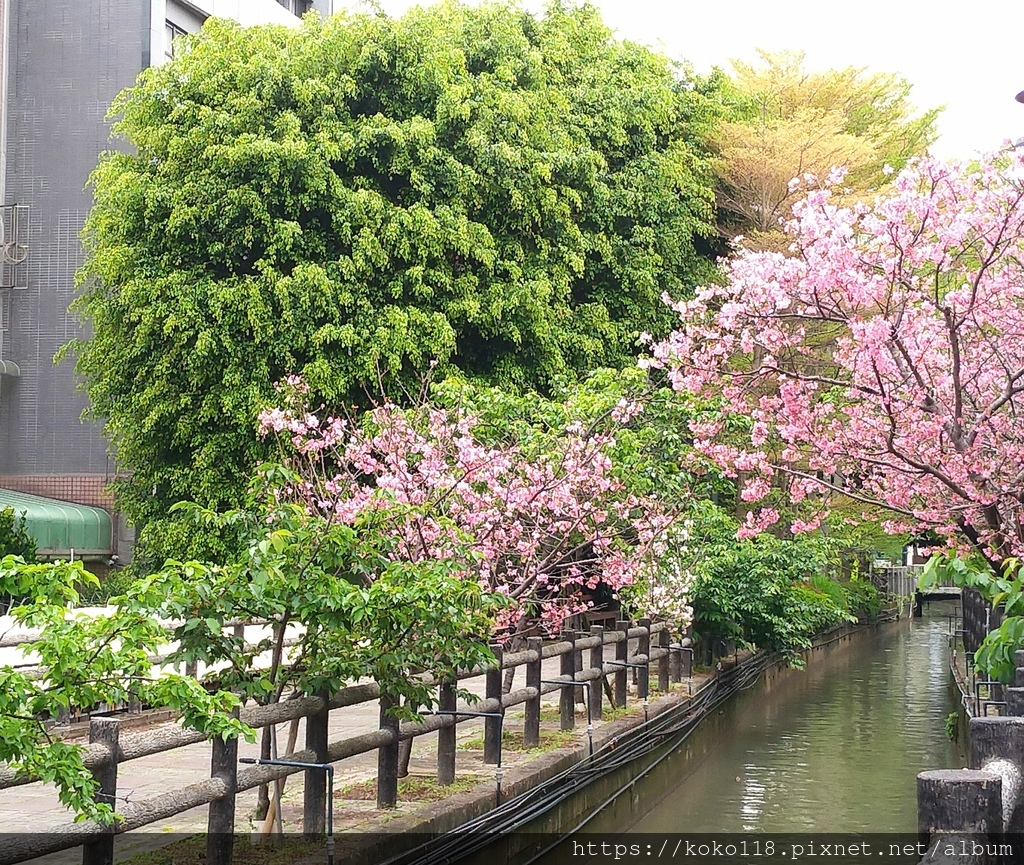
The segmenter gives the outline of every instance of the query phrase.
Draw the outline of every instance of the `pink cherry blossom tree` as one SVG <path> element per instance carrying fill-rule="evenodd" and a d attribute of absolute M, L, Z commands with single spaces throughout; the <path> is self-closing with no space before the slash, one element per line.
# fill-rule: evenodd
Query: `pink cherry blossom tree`
<path fill-rule="evenodd" d="M 485 433 L 472 413 L 425 402 L 407 409 L 386 402 L 362 417 L 318 417 L 306 403 L 306 389 L 300 379 L 290 378 L 280 390 L 282 404 L 260 414 L 261 432 L 278 437 L 284 459 L 302 482 L 286 491 L 309 510 L 342 523 L 368 525 L 393 539 L 389 556 L 402 561 L 441 559 L 456 563 L 462 575 L 511 600 L 498 623 L 514 632 L 537 620 L 556 631 L 568 617 L 587 609 L 600 582 L 615 593 L 656 569 L 666 551 L 667 533 L 678 517 L 657 498 L 633 494 L 615 473 L 610 455 L 617 429 L 643 411 L 640 401 L 624 399 L 588 426 L 576 421 L 563 430 L 542 430 L 528 442 Z"/>
<path fill-rule="evenodd" d="M 837 170 L 823 183 L 804 177 L 808 190 L 786 230 L 791 240 L 789 254 L 741 252 L 726 265 L 725 283 L 699 290 L 693 300 L 676 303 L 682 325 L 643 363 L 667 368 L 675 387 L 716 402 L 719 410 L 691 422 L 696 449 L 737 478 L 741 498 L 752 505 L 741 534 L 752 535 L 789 515 L 792 532 L 814 531 L 838 496 L 889 512 L 891 531 L 933 531 L 953 552 L 977 554 L 999 575 L 1024 549 L 1024 151 L 1000 152 L 972 165 L 923 159 L 905 169 L 872 205 L 838 206 L 831 198 L 843 175 Z"/>

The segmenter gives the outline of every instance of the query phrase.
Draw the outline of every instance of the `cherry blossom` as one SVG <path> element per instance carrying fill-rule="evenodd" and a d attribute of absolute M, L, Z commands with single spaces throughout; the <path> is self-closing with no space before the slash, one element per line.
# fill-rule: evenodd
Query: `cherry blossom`
<path fill-rule="evenodd" d="M 716 403 L 723 421 L 691 424 L 697 450 L 740 480 L 742 500 L 763 506 L 751 512 L 740 533 L 751 534 L 782 518 L 774 505 L 781 489 L 796 512 L 793 531 L 812 531 L 835 494 L 889 510 L 892 530 L 932 531 L 955 549 L 973 549 L 995 566 L 1024 549 L 1024 151 L 999 152 L 972 166 L 923 158 L 902 171 L 872 205 L 838 206 L 831 197 L 839 172 L 820 185 L 812 180 L 786 229 L 792 241 L 789 254 L 743 252 L 727 263 L 725 284 L 701 288 L 690 301 L 672 302 L 681 319 L 680 328 L 655 346 L 645 365 L 665 368 L 675 387 Z"/>
<path fill-rule="evenodd" d="M 301 382 L 293 378 L 280 387 L 281 403 L 258 416 L 262 435 L 276 435 L 288 461 L 305 482 L 292 494 L 308 508 L 351 525 L 369 525 L 394 537 L 393 557 L 413 561 L 431 557 L 457 562 L 466 578 L 476 579 L 515 602 L 500 623 L 511 627 L 538 616 L 554 631 L 568 618 L 591 605 L 587 593 L 602 583 L 615 592 L 652 573 L 665 553 L 665 534 L 676 518 L 658 500 L 632 495 L 617 476 L 609 454 L 615 442 L 615 429 L 643 412 L 641 402 L 623 400 L 611 411 L 608 426 L 572 424 L 559 435 L 546 438 L 549 449 L 527 453 L 517 441 L 487 442 L 474 417 L 459 410 L 425 404 L 409 409 L 385 402 L 361 418 L 324 417 L 309 411 Z M 685 598 L 678 597 L 675 606 L 685 607 Z"/>

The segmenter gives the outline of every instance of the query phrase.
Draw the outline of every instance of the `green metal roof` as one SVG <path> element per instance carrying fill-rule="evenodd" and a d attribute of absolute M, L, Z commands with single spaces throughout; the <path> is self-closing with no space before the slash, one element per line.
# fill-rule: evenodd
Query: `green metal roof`
<path fill-rule="evenodd" d="M 0 488 L 0 509 L 13 508 L 16 514 L 24 517 L 26 531 L 36 539 L 39 556 L 49 558 L 80 558 L 109 556 L 112 552 L 112 525 L 110 515 L 102 509 L 16 492 Z"/>
<path fill-rule="evenodd" d="M 20 377 L 20 369 L 18 365 L 12 361 L 8 361 L 0 360 L 0 375 L 8 375 L 12 377 Z"/>

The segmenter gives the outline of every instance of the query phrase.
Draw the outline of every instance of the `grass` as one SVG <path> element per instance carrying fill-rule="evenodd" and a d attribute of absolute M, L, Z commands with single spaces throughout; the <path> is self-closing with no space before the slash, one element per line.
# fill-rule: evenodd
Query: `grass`
<path fill-rule="evenodd" d="M 458 777 L 452 785 L 441 785 L 433 778 L 413 776 L 398 779 L 398 801 L 415 802 L 436 802 L 458 793 L 466 792 L 473 789 L 483 781 L 488 779 L 475 776 Z M 376 778 L 347 785 L 334 792 L 335 799 L 367 801 L 376 801 L 377 791 Z"/>
<path fill-rule="evenodd" d="M 540 729 L 540 745 L 529 749 L 525 745 L 523 731 L 503 729 L 502 742 L 502 748 L 504 752 L 527 753 L 540 753 L 560 748 L 572 743 L 581 729 L 569 731 L 551 730 Z M 465 740 L 458 745 L 459 750 L 481 750 L 484 746 L 483 736 Z"/>
<path fill-rule="evenodd" d="M 603 718 L 604 722 L 611 722 L 629 716 L 642 714 L 643 710 L 642 703 L 633 703 L 621 707 L 606 709 Z"/>
<path fill-rule="evenodd" d="M 232 861 L 238 865 L 290 865 L 297 860 L 322 854 L 324 847 L 323 840 L 307 841 L 293 834 L 280 846 L 275 846 L 270 840 L 264 845 L 253 845 L 243 839 L 236 839 L 233 849 Z M 206 860 L 207 836 L 195 835 L 169 844 L 152 851 L 137 854 L 123 861 L 121 865 L 199 865 Z"/>

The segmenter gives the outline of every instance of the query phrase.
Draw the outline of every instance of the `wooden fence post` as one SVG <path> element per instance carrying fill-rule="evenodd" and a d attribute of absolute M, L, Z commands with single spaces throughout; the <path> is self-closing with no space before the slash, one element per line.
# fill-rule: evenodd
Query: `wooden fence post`
<path fill-rule="evenodd" d="M 326 773 L 318 768 L 304 771 L 303 788 L 303 836 L 308 839 L 316 839 L 326 832 L 325 818 L 327 803 L 327 794 Z M 324 710 L 308 716 L 305 721 L 305 747 L 315 753 L 315 762 L 325 763 L 328 759 L 329 694 L 325 690 L 317 694 L 324 702 Z"/>
<path fill-rule="evenodd" d="M 583 651 L 581 647 L 574 650 L 574 671 L 579 672 L 583 670 Z M 584 685 L 572 689 L 575 704 L 584 704 Z M 573 633 L 574 644 L 584 632 L 581 631 Z"/>
<path fill-rule="evenodd" d="M 397 705 L 397 700 L 390 696 L 382 693 L 380 697 L 380 729 L 392 731 L 392 741 L 379 747 L 378 752 L 377 809 L 393 808 L 397 805 L 399 750 L 399 720 L 387 711 Z"/>
<path fill-rule="evenodd" d="M 499 718 L 486 717 L 484 721 L 484 751 L 483 760 L 485 764 L 497 764 L 500 758 L 501 748 L 502 723 Z M 503 651 L 500 645 L 496 643 L 491 643 L 490 648 L 495 657 L 495 664 L 487 669 L 485 675 L 485 695 L 487 700 L 501 700 L 502 692 L 502 669 Z"/>
<path fill-rule="evenodd" d="M 598 639 L 598 643 L 591 648 L 589 663 L 590 669 L 598 671 L 599 675 L 589 683 L 589 700 L 591 717 L 592 721 L 601 720 L 603 713 L 603 686 L 604 682 L 603 669 L 603 652 L 604 628 L 598 624 L 590 627 L 590 634 Z"/>
<path fill-rule="evenodd" d="M 670 686 L 669 664 L 671 655 L 670 642 L 670 635 L 666 626 L 659 632 L 658 639 L 659 648 L 665 653 L 662 657 L 658 659 L 658 690 L 662 693 L 668 693 Z"/>
<path fill-rule="evenodd" d="M 670 658 L 669 671 L 671 683 L 680 683 L 682 680 L 682 647 L 680 640 L 680 644 L 670 644 Z"/>
<path fill-rule="evenodd" d="M 565 731 L 573 730 L 575 725 L 575 687 L 561 687 L 560 692 L 560 730 Z M 575 649 L 572 647 L 560 656 L 560 678 L 567 679 L 573 679 L 575 675 L 575 668 L 576 654 Z M 560 637 L 563 642 L 567 641 L 575 644 L 575 633 L 571 631 L 562 631 Z"/>
<path fill-rule="evenodd" d="M 534 748 L 540 745 L 541 680 L 542 676 L 541 660 L 543 641 L 542 637 L 528 637 L 527 642 L 527 649 L 536 653 L 536 660 L 528 662 L 526 668 L 526 687 L 537 689 L 538 697 L 527 699 L 525 703 L 524 736 L 524 748 Z"/>
<path fill-rule="evenodd" d="M 237 784 L 238 739 L 234 738 L 226 740 L 218 736 L 212 740 L 211 777 L 223 780 L 228 788 L 224 796 L 210 803 L 209 808 L 206 864 L 211 865 L 230 865 L 233 851 L 235 811 L 235 796 Z M 237 718 L 238 712 L 237 708 L 234 714 Z"/>
<path fill-rule="evenodd" d="M 438 730 L 437 757 L 437 780 L 440 785 L 449 785 L 454 783 L 456 775 L 456 727 L 453 723 L 451 727 L 443 727 Z M 453 711 L 457 708 L 455 683 L 450 682 L 442 682 L 439 687 L 438 709 L 442 711 Z M 454 722 L 457 718 L 450 716 L 443 716 L 443 720 L 449 720 Z"/>
<path fill-rule="evenodd" d="M 640 699 L 647 700 L 649 696 L 650 650 L 651 644 L 650 633 L 651 619 L 642 617 L 639 621 L 639 626 L 644 629 L 644 633 L 638 639 L 638 655 L 644 655 L 645 659 L 637 670 L 638 675 L 637 680 L 638 695 Z"/>
<path fill-rule="evenodd" d="M 103 767 L 93 771 L 93 776 L 98 784 L 97 800 L 115 808 L 119 754 L 119 722 L 116 718 L 90 718 L 89 737 L 89 744 L 104 744 L 110 752 L 109 762 Z M 83 846 L 83 865 L 113 865 L 115 824 L 110 824 L 102 837 Z"/>
<path fill-rule="evenodd" d="M 621 665 L 628 660 L 628 632 L 630 624 L 628 620 L 619 620 L 616 624 L 617 629 L 621 634 L 621 639 L 616 643 L 615 658 L 618 663 L 616 667 L 614 692 L 616 708 L 623 708 L 627 703 L 627 668 Z"/>

